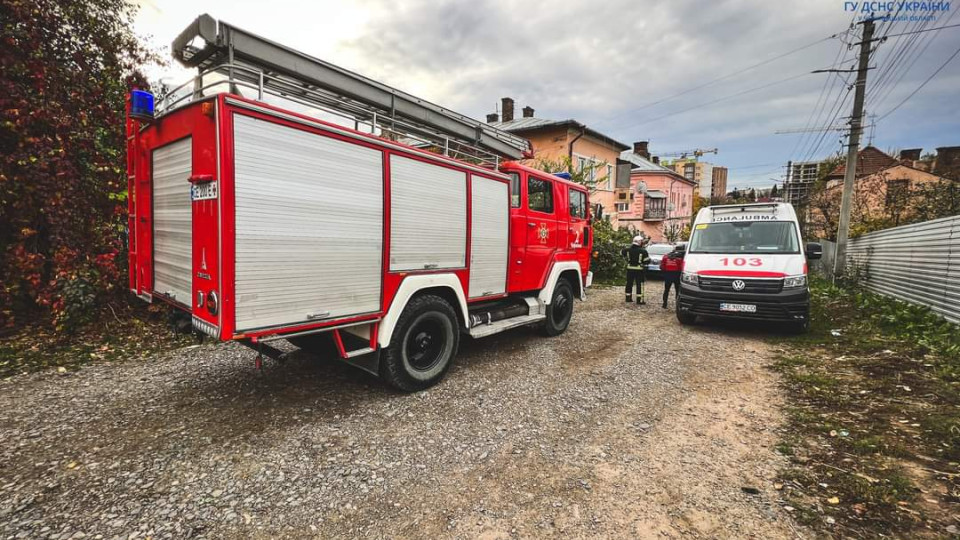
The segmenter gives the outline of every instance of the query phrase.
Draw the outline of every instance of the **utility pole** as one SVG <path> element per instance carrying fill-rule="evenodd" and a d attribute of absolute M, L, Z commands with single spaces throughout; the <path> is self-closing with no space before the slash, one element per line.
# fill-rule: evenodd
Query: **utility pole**
<path fill-rule="evenodd" d="M 834 280 L 843 275 L 845 268 L 845 259 L 850 225 L 852 198 L 855 183 L 857 159 L 859 150 L 859 145 L 863 127 L 863 110 L 870 50 L 875 28 L 874 19 L 865 20 L 860 50 L 857 79 L 855 89 L 855 95 L 845 172 L 834 266 Z"/>

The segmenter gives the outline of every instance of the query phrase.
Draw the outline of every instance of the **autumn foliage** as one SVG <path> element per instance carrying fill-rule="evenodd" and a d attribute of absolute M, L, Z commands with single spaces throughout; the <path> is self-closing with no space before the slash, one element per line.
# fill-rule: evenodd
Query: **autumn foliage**
<path fill-rule="evenodd" d="M 55 323 L 58 328 L 70 328 L 90 318 L 107 294 L 122 287 L 125 262 L 123 233 L 126 196 L 123 118 L 125 94 L 130 86 L 142 80 L 137 68 L 149 59 L 129 28 L 134 9 L 124 0 L 0 0 L 0 195 L 0 327 L 37 320 Z"/>

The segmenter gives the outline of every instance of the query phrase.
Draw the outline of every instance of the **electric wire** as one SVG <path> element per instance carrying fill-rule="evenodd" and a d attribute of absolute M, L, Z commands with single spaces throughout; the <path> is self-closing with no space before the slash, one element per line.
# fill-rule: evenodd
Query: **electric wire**
<path fill-rule="evenodd" d="M 877 119 L 877 122 L 881 121 L 898 109 L 921 90 L 923 87 L 939 74 L 960 52 L 960 47 L 954 53 L 929 76 L 911 93 L 893 108 L 885 113 Z"/>

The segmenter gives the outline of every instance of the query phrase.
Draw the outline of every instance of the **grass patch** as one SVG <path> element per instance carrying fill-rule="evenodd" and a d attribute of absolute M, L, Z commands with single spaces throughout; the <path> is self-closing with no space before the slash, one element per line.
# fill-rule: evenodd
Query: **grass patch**
<path fill-rule="evenodd" d="M 844 537 L 911 536 L 945 531 L 957 510 L 952 498 L 959 495 L 960 449 L 960 329 L 922 308 L 869 293 L 852 286 L 842 287 L 816 279 L 811 280 L 811 332 L 781 339 L 784 351 L 773 367 L 781 374 L 788 393 L 787 428 L 776 451 L 791 457 L 791 465 L 780 474 L 785 500 L 796 509 L 791 515 L 826 536 Z"/>
<path fill-rule="evenodd" d="M 0 378 L 54 368 L 72 371 L 92 362 L 105 361 L 119 361 L 135 358 L 144 358 L 192 341 L 190 336 L 175 337 L 167 322 L 169 307 L 158 305 L 143 306 L 134 304 L 113 305 L 92 323 L 75 332 L 61 333 L 48 326 L 40 325 L 27 325 L 0 337 Z"/>

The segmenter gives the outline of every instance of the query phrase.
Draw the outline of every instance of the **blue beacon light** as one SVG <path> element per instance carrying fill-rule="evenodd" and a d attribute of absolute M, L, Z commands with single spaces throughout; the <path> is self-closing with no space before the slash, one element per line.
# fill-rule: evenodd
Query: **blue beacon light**
<path fill-rule="evenodd" d="M 131 102 L 130 113 L 131 117 L 141 120 L 150 121 L 154 120 L 154 96 L 149 92 L 141 90 L 133 90 L 131 93 Z"/>

